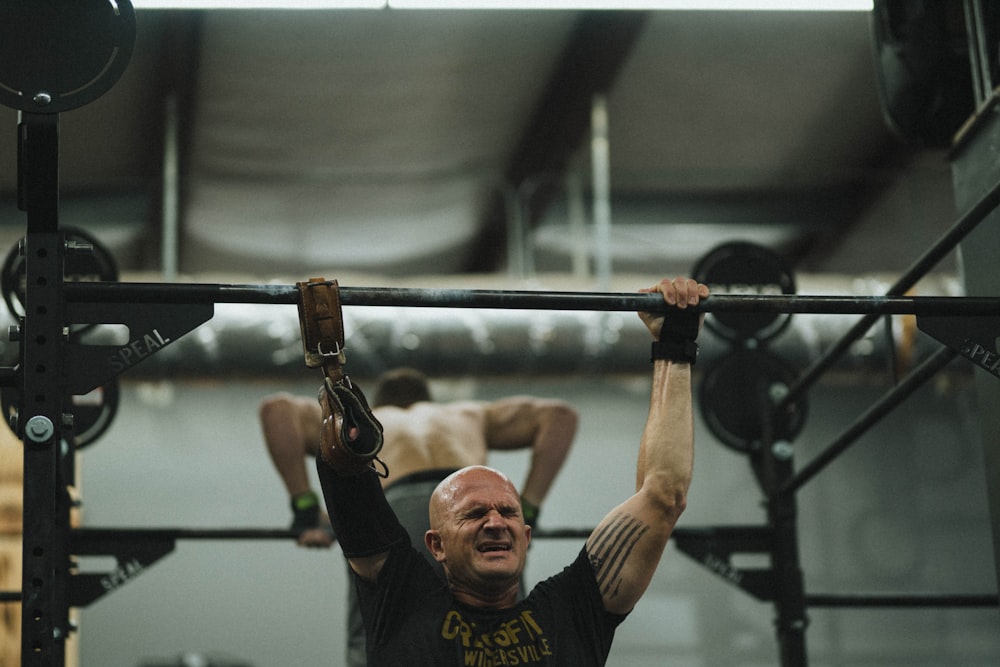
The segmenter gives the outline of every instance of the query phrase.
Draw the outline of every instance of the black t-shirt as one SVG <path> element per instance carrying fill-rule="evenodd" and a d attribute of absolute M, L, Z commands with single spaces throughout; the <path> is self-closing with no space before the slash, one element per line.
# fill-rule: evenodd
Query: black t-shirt
<path fill-rule="evenodd" d="M 406 543 L 393 548 L 375 584 L 355 578 L 367 631 L 369 665 L 373 667 L 420 666 L 437 667 L 460 666 L 464 667 L 537 666 L 596 667 L 605 664 L 616 628 L 626 616 L 605 611 L 595 577 L 584 547 L 573 563 L 558 574 L 538 584 L 526 598 L 508 610 L 480 610 L 457 602 L 423 557 Z"/>

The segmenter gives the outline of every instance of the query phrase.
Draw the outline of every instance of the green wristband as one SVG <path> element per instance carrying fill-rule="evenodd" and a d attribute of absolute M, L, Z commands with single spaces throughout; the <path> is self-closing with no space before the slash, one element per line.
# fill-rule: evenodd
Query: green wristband
<path fill-rule="evenodd" d="M 293 510 L 308 510 L 319 505 L 319 499 L 317 494 L 314 491 L 310 490 L 309 491 L 299 494 L 292 498 L 292 506 Z"/>
<path fill-rule="evenodd" d="M 312 528 L 319 526 L 320 509 L 319 500 L 318 495 L 311 490 L 292 497 L 291 506 L 293 514 L 293 518 L 291 529 L 300 532 Z"/>

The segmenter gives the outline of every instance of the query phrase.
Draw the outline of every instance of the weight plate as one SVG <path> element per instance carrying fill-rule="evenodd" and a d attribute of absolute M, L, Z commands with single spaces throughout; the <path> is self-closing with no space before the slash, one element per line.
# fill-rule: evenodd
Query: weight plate
<path fill-rule="evenodd" d="M 91 282 L 95 281 L 112 282 L 117 281 L 119 277 L 117 264 L 112 255 L 94 236 L 81 229 L 65 227 L 63 231 L 65 241 L 89 244 L 92 248 L 91 252 L 82 251 L 68 252 L 64 253 L 64 282 Z M 21 247 L 24 242 L 24 238 L 10 249 L 0 270 L 0 291 L 9 310 L 16 319 L 24 316 L 24 303 L 26 290 L 25 263 Z"/>
<path fill-rule="evenodd" d="M 796 290 L 793 272 L 784 258 L 768 248 L 748 242 L 728 242 L 715 248 L 697 262 L 692 272 L 694 279 L 709 286 L 712 294 L 738 295 L 743 294 L 794 294 Z M 773 338 L 790 323 L 791 313 L 709 313 L 705 320 L 706 328 L 731 341 L 754 339 L 761 341 Z"/>
<path fill-rule="evenodd" d="M 0 102 L 15 109 L 42 114 L 58 113 L 79 107 L 96 99 L 111 88 L 125 71 L 133 51 L 136 34 L 135 13 L 129 0 L 4 0 L 0 5 L 0 62 L 5 63 L 0 78 Z"/>
<path fill-rule="evenodd" d="M 92 443 L 105 433 L 117 413 L 119 398 L 118 380 L 116 379 L 103 386 L 99 387 L 84 395 L 70 396 L 67 408 L 73 416 L 73 443 L 76 449 L 80 449 Z M 20 392 L 15 387 L 4 387 L 0 392 L 0 403 L 4 417 L 10 425 L 13 417 L 17 416 Z"/>
<path fill-rule="evenodd" d="M 703 419 L 710 431 L 725 445 L 743 454 L 759 448 L 765 434 L 765 420 L 774 403 L 771 392 L 788 388 L 798 377 L 798 371 L 779 357 L 763 348 L 748 350 L 740 350 L 711 362 L 707 367 L 699 385 L 699 408 Z M 784 412 L 773 416 L 772 441 L 793 441 L 804 426 L 807 408 L 807 400 L 801 397 Z"/>
<path fill-rule="evenodd" d="M 943 149 L 951 146 L 957 132 L 975 111 L 975 95 L 967 49 L 954 49 L 955 43 L 965 44 L 966 37 L 962 3 L 934 2 L 899 2 L 895 0 L 875 0 L 871 16 L 876 82 L 884 118 L 898 136 L 916 146 L 928 149 Z"/>
<path fill-rule="evenodd" d="M 74 443 L 77 448 L 82 448 L 92 443 L 106 432 L 117 412 L 119 401 L 118 381 L 116 379 L 83 395 L 71 397 L 71 412 L 73 416 Z"/>

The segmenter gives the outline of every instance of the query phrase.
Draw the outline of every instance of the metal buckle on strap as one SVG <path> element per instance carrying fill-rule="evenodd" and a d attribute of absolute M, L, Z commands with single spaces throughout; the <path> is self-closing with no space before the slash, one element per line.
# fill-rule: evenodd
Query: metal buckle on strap
<path fill-rule="evenodd" d="M 340 364 L 346 363 L 346 359 L 345 348 L 341 346 L 338 342 L 334 341 L 334 350 L 330 351 L 323 351 L 323 340 L 317 343 L 316 354 L 321 357 L 328 358 L 337 357 Z"/>

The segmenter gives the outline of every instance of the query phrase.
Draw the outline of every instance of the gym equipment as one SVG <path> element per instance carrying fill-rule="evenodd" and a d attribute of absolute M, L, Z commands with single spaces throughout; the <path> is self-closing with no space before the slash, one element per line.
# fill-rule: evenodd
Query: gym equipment
<path fill-rule="evenodd" d="M 67 252 L 65 257 L 64 280 L 70 282 L 115 282 L 120 278 L 116 261 L 110 252 L 91 234 L 82 229 L 63 227 L 63 231 Z M 0 291 L 11 314 L 16 318 L 24 317 L 25 273 L 24 247 L 26 239 L 22 239 L 10 249 L 0 269 Z"/>
<path fill-rule="evenodd" d="M 117 413 L 119 402 L 119 383 L 117 379 L 112 380 L 84 394 L 69 396 L 67 400 L 69 408 L 67 413 L 72 424 L 72 429 L 70 442 L 75 449 L 81 449 L 93 443 L 107 431 Z M 16 432 L 20 397 L 15 387 L 5 386 L 0 388 L 0 404 L 4 418 Z"/>
<path fill-rule="evenodd" d="M 342 306 L 376 306 L 450 308 L 485 308 L 539 310 L 622 311 L 659 310 L 665 308 L 661 295 L 642 293 L 543 292 L 538 291 L 432 288 L 370 287 L 340 285 L 340 297 Z M 871 314 L 877 316 L 887 314 L 947 315 L 971 316 L 1000 314 L 1000 297 L 907 297 L 903 296 L 863 297 L 820 295 L 714 295 L 694 307 L 702 313 L 754 313 Z M 294 285 L 232 285 L 212 283 L 67 283 L 62 286 L 67 302 L 134 303 L 148 301 L 164 304 L 256 303 L 261 304 L 296 304 L 297 291 Z"/>
<path fill-rule="evenodd" d="M 883 113 L 887 123 L 899 136 L 917 145 L 939 148 L 947 148 L 957 131 L 993 86 L 970 75 L 969 58 L 980 59 L 979 49 L 970 48 L 967 54 L 955 47 L 963 44 L 962 35 L 953 34 L 963 27 L 961 3 L 896 2 L 889 0 L 876 0 L 873 4 L 872 24 L 877 81 Z"/>
<path fill-rule="evenodd" d="M 764 348 L 735 350 L 707 366 L 698 386 L 698 404 L 702 417 L 710 431 L 725 445 L 741 453 L 747 453 L 759 449 L 765 442 L 792 441 L 798 436 L 805 424 L 807 404 L 803 398 L 778 413 L 771 412 L 775 397 L 782 396 L 798 372 L 777 355 Z"/>
<path fill-rule="evenodd" d="M 794 274 L 784 258 L 768 248 L 753 243 L 740 241 L 725 243 L 713 249 L 696 263 L 691 274 L 694 279 L 709 286 L 713 295 L 790 295 L 796 292 Z M 770 340 L 783 331 L 790 322 L 790 313 L 776 313 L 759 310 L 750 312 L 715 312 L 706 318 L 705 327 L 727 340 L 734 342 Z"/>
<path fill-rule="evenodd" d="M 0 44 L 0 61 L 5 63 L 0 79 L 0 103 L 25 112 L 52 114 L 70 110 L 92 102 L 112 88 L 124 72 L 132 55 L 136 35 L 134 10 L 129 0 L 75 0 L 67 3 L 56 0 L 37 0 L 33 2 L 0 2 L 0 24 L 5 28 Z"/>

